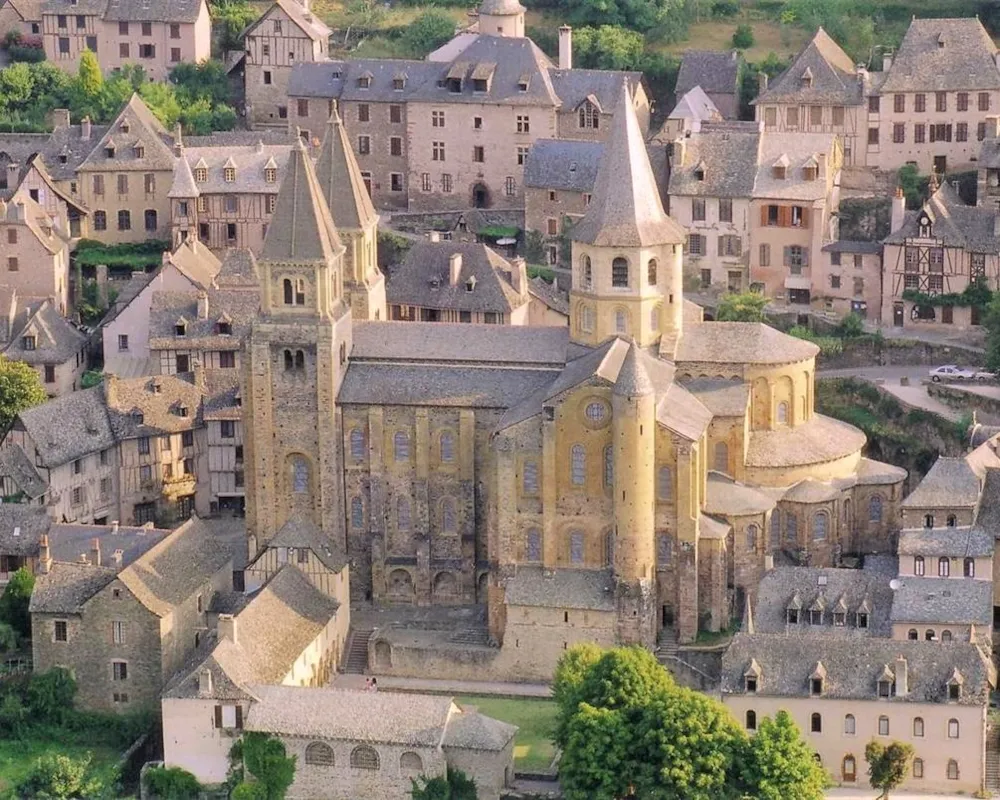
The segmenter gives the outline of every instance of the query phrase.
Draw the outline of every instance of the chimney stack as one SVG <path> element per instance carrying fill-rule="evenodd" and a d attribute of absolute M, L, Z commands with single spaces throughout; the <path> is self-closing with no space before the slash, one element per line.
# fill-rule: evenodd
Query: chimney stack
<path fill-rule="evenodd" d="M 208 318 L 209 308 L 209 300 L 207 292 L 201 290 L 197 297 L 197 314 L 199 319 L 205 320 Z"/>
<path fill-rule="evenodd" d="M 122 567 L 123 561 L 123 550 L 117 548 L 113 553 L 112 557 L 115 567 L 119 569 Z"/>
<path fill-rule="evenodd" d="M 97 566 L 101 566 L 101 552 L 99 539 L 95 537 L 91 540 L 90 561 Z"/>
<path fill-rule="evenodd" d="M 43 534 L 40 538 L 39 543 L 39 554 L 38 558 L 39 570 L 40 574 L 46 574 L 50 572 L 52 563 L 51 553 L 47 534 Z"/>
<path fill-rule="evenodd" d="M 428 240 L 432 243 L 440 243 L 440 232 L 433 230 L 428 233 Z"/>
<path fill-rule="evenodd" d="M 183 150 L 182 127 L 179 121 L 175 126 L 174 135 L 174 149 L 175 155 L 179 157 L 183 154 Z"/>
<path fill-rule="evenodd" d="M 888 72 L 891 68 L 893 59 L 891 54 L 884 54 L 882 61 L 882 72 Z"/>
<path fill-rule="evenodd" d="M 119 521 L 114 519 L 111 523 L 111 530 L 112 534 L 117 534 L 119 531 Z"/>
<path fill-rule="evenodd" d="M 773 554 L 766 554 L 764 557 L 764 569 L 766 573 L 774 569 L 774 559 Z"/>
<path fill-rule="evenodd" d="M 895 675 L 896 697 L 906 697 L 908 694 L 908 668 L 906 659 L 902 655 L 898 655 L 895 661 L 894 677 Z"/>
<path fill-rule="evenodd" d="M 572 29 L 569 25 L 564 25 L 559 28 L 558 61 L 559 69 L 564 70 L 568 70 L 572 69 Z"/>
<path fill-rule="evenodd" d="M 462 253 L 452 253 L 449 259 L 449 283 L 453 286 L 457 286 L 462 267 Z"/>
<path fill-rule="evenodd" d="M 233 614 L 220 614 L 218 618 L 218 635 L 219 639 L 228 639 L 234 644 L 238 644 L 237 635 L 237 621 Z"/>
<path fill-rule="evenodd" d="M 897 187 L 891 206 L 891 221 L 890 228 L 893 233 L 900 229 L 904 221 L 905 215 L 905 198 L 901 187 Z"/>
<path fill-rule="evenodd" d="M 198 682 L 198 693 L 202 696 L 211 696 L 212 692 L 212 674 L 210 670 L 206 668 L 201 670 L 199 673 Z"/>
<path fill-rule="evenodd" d="M 768 77 L 766 73 L 762 72 L 758 74 L 758 95 L 763 94 L 767 90 L 768 86 Z"/>
<path fill-rule="evenodd" d="M 71 121 L 70 110 L 65 108 L 58 108 L 51 111 L 50 118 L 53 128 L 57 128 L 69 127 Z"/>
<path fill-rule="evenodd" d="M 528 292 L 527 283 L 526 260 L 522 257 L 516 257 L 511 260 L 510 282 L 512 287 L 518 294 L 522 296 Z"/>
<path fill-rule="evenodd" d="M 89 141 L 91 137 L 92 129 L 91 121 L 89 116 L 86 116 L 81 119 L 81 140 L 85 141 Z"/>

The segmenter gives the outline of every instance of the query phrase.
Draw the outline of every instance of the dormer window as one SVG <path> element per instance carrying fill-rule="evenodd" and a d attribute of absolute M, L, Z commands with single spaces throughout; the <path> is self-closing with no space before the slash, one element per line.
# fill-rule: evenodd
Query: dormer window
<path fill-rule="evenodd" d="M 223 319 L 221 319 L 217 322 L 216 329 L 217 334 L 222 335 L 232 335 L 232 326 L 230 321 Z"/>
<path fill-rule="evenodd" d="M 105 149 L 106 157 L 109 159 L 114 159 L 115 155 L 116 149 L 113 143 L 109 143 Z"/>
<path fill-rule="evenodd" d="M 177 415 L 180 417 L 185 418 L 189 416 L 189 411 L 187 406 L 182 405 L 177 408 Z"/>
<path fill-rule="evenodd" d="M 772 171 L 773 177 L 778 180 L 784 180 L 786 177 L 786 167 L 783 165 L 775 165 Z"/>
<path fill-rule="evenodd" d="M 804 180 L 809 181 L 813 181 L 817 180 L 818 176 L 818 167 L 813 165 L 808 165 L 803 168 L 803 174 Z"/>
<path fill-rule="evenodd" d="M 807 67 L 803 73 L 801 77 L 801 83 L 804 88 L 808 88 L 812 87 L 813 83 L 813 75 L 811 69 Z"/>
<path fill-rule="evenodd" d="M 365 73 L 358 77 L 357 82 L 357 88 L 362 89 L 368 90 L 371 86 L 372 76 L 370 73 Z"/>
<path fill-rule="evenodd" d="M 140 411 L 137 410 L 132 412 L 132 420 L 135 425 L 144 425 L 144 414 Z"/>
<path fill-rule="evenodd" d="M 948 691 L 948 700 L 955 702 L 961 700 L 964 681 L 963 675 L 955 667 L 947 683 Z"/>
<path fill-rule="evenodd" d="M 833 611 L 833 623 L 834 627 L 845 627 L 846 623 L 846 612 L 840 611 Z"/>
<path fill-rule="evenodd" d="M 484 93 L 488 91 L 488 80 L 481 78 L 473 78 L 473 92 L 478 93 Z"/>
<path fill-rule="evenodd" d="M 919 221 L 919 238 L 930 238 L 932 234 L 931 222 L 929 216 L 925 213 L 920 216 Z"/>
<path fill-rule="evenodd" d="M 523 93 L 528 91 L 530 83 L 530 75 L 524 74 L 519 77 L 518 82 L 518 90 Z"/>
<path fill-rule="evenodd" d="M 454 78 L 448 77 L 445 82 L 445 85 L 449 92 L 454 93 L 461 93 L 462 89 L 462 82 L 461 78 Z"/>
<path fill-rule="evenodd" d="M 788 624 L 796 625 L 799 624 L 799 609 L 795 608 L 787 608 L 786 611 L 786 620 Z"/>
<path fill-rule="evenodd" d="M 186 327 L 187 329 L 186 321 L 180 319 L 175 325 L 175 336 L 182 337 L 186 336 Z"/>
<path fill-rule="evenodd" d="M 399 73 L 394 76 L 393 81 L 393 87 L 394 91 L 401 91 L 405 88 L 407 77 L 405 74 Z"/>
<path fill-rule="evenodd" d="M 196 168 L 194 171 L 194 175 L 195 181 L 199 183 L 203 183 L 207 181 L 208 177 L 208 170 L 205 168 Z"/>
<path fill-rule="evenodd" d="M 810 617 L 810 625 L 822 625 L 823 621 L 823 613 L 822 609 L 811 609 L 809 613 Z"/>
<path fill-rule="evenodd" d="M 823 677 L 814 677 L 810 679 L 810 694 L 813 696 L 820 696 L 823 692 Z"/>
<path fill-rule="evenodd" d="M 695 179 L 700 182 L 705 180 L 705 171 L 701 168 L 697 168 L 694 173 Z"/>
<path fill-rule="evenodd" d="M 129 133 L 130 129 L 130 124 L 128 120 L 124 119 L 121 123 L 120 128 L 121 132 L 125 133 Z"/>
<path fill-rule="evenodd" d="M 140 144 L 136 144 L 133 149 L 134 154 L 135 158 L 140 159 L 144 158 L 145 151 L 144 146 Z"/>
<path fill-rule="evenodd" d="M 887 665 L 884 668 L 877 681 L 877 694 L 879 698 L 890 698 L 893 694 L 895 679 L 894 675 Z"/>
<path fill-rule="evenodd" d="M 754 676 L 745 676 L 745 688 L 748 693 L 756 693 L 758 686 L 758 679 Z"/>
<path fill-rule="evenodd" d="M 745 687 L 746 693 L 757 693 L 761 676 L 761 668 L 754 658 L 753 658 L 744 674 Z"/>
<path fill-rule="evenodd" d="M 225 182 L 230 183 L 235 182 L 236 178 L 236 171 L 234 167 L 224 167 L 224 178 Z"/>
<path fill-rule="evenodd" d="M 265 178 L 265 182 L 271 184 L 275 183 L 277 178 L 277 169 L 273 168 L 268 168 L 264 170 Z"/>
<path fill-rule="evenodd" d="M 476 284 L 476 280 L 475 276 L 470 276 L 466 283 L 466 289 L 467 293 L 471 293 L 474 291 Z"/>
<path fill-rule="evenodd" d="M 32 335 L 27 335 L 22 337 L 22 346 L 25 351 L 33 351 L 36 349 L 36 345 L 37 341 L 36 336 Z"/>

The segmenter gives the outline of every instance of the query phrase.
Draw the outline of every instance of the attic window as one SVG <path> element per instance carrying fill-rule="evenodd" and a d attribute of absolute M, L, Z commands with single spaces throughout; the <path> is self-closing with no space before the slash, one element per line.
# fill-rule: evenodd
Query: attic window
<path fill-rule="evenodd" d="M 123 133 L 128 133 L 130 130 L 130 122 L 126 119 L 121 122 L 120 129 Z"/>
<path fill-rule="evenodd" d="M 475 290 L 476 280 L 475 276 L 470 276 L 466 283 L 466 290 L 469 294 Z"/>
<path fill-rule="evenodd" d="M 694 176 L 697 181 L 705 181 L 706 168 L 704 163 L 700 162 L 696 167 L 694 171 Z"/>
<path fill-rule="evenodd" d="M 363 89 L 369 89 L 371 84 L 371 76 L 367 75 L 363 75 L 358 78 L 357 83 L 358 88 Z"/>
<path fill-rule="evenodd" d="M 182 405 L 177 408 L 177 415 L 184 418 L 188 417 L 189 411 L 187 406 Z"/>
<path fill-rule="evenodd" d="M 571 173 L 575 173 L 577 171 L 578 167 L 578 163 L 575 161 L 571 161 L 569 166 L 569 170 Z"/>
<path fill-rule="evenodd" d="M 932 233 L 930 220 L 928 216 L 925 214 L 919 218 L 919 238 L 930 238 Z"/>
<path fill-rule="evenodd" d="M 810 680 L 810 694 L 814 696 L 822 695 L 823 691 L 823 677 L 812 677 Z"/>
<path fill-rule="evenodd" d="M 745 688 L 747 693 L 757 693 L 758 683 L 757 677 L 753 676 L 745 676 Z"/>
<path fill-rule="evenodd" d="M 786 620 L 788 624 L 799 624 L 799 610 L 795 608 L 790 608 L 786 610 Z"/>
<path fill-rule="evenodd" d="M 68 162 L 68 158 L 67 154 L 63 153 L 62 152 L 59 156 L 59 160 L 61 164 L 65 164 Z"/>
<path fill-rule="evenodd" d="M 203 183 L 207 181 L 208 176 L 208 172 L 206 168 L 196 168 L 194 171 L 194 177 L 196 182 Z"/>
<path fill-rule="evenodd" d="M 216 328 L 218 335 L 232 335 L 232 326 L 230 321 L 226 320 L 218 320 Z"/>
<path fill-rule="evenodd" d="M 483 78 L 473 78 L 473 91 L 477 93 L 484 93 L 488 91 L 488 80 Z"/>
<path fill-rule="evenodd" d="M 937 41 L 937 45 L 939 49 L 944 49 L 945 45 L 945 40 L 942 33 L 942 35 L 940 35 Z"/>
<path fill-rule="evenodd" d="M 867 629 L 869 625 L 869 614 L 862 612 L 858 612 L 856 616 L 857 622 L 857 627 L 860 629 Z"/>
<path fill-rule="evenodd" d="M 133 411 L 131 416 L 135 425 L 142 425 L 144 422 L 144 414 L 140 411 Z"/>
<path fill-rule="evenodd" d="M 527 92 L 530 84 L 530 77 L 527 75 L 522 75 L 518 81 L 518 88 L 520 92 Z"/>
<path fill-rule="evenodd" d="M 113 143 L 109 143 L 105 148 L 106 156 L 107 158 L 111 159 L 115 158 L 115 147 Z"/>
<path fill-rule="evenodd" d="M 33 335 L 30 335 L 22 337 L 22 345 L 24 350 L 29 351 L 34 351 L 36 348 L 36 337 Z"/>
<path fill-rule="evenodd" d="M 135 158 L 139 159 L 144 158 L 144 146 L 140 144 L 136 144 L 133 149 Z"/>
<path fill-rule="evenodd" d="M 340 79 L 342 76 L 342 72 L 339 70 L 334 70 L 331 74 L 331 78 L 334 79 Z"/>
<path fill-rule="evenodd" d="M 277 174 L 277 168 L 268 168 L 264 170 L 265 178 L 266 183 L 272 184 L 276 182 Z"/>
<path fill-rule="evenodd" d="M 462 82 L 461 78 L 446 78 L 445 85 L 450 93 L 461 93 L 462 89 Z"/>
<path fill-rule="evenodd" d="M 813 83 L 813 76 L 811 71 L 808 67 L 803 73 L 801 77 L 801 82 L 804 87 L 812 87 Z"/>
<path fill-rule="evenodd" d="M 186 322 L 182 320 L 175 323 L 175 335 L 181 337 L 186 336 Z"/>
<path fill-rule="evenodd" d="M 393 87 L 394 91 L 401 91 L 405 88 L 406 80 L 406 76 L 396 76 L 393 80 Z"/>
<path fill-rule="evenodd" d="M 152 384 L 152 392 L 155 394 L 160 394 L 162 390 L 162 384 L 158 381 L 154 381 Z"/>
<path fill-rule="evenodd" d="M 224 170 L 224 178 L 225 182 L 230 183 L 235 182 L 236 178 L 236 169 L 233 167 L 225 167 Z"/>
<path fill-rule="evenodd" d="M 774 178 L 778 180 L 785 180 L 786 176 L 786 167 L 783 165 L 774 165 L 772 169 L 772 173 Z"/>

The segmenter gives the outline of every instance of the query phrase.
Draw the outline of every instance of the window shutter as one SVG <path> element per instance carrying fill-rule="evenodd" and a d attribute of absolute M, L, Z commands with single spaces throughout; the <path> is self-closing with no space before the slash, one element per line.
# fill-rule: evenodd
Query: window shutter
<path fill-rule="evenodd" d="M 952 135 L 953 127 L 950 123 L 946 127 L 946 141 L 951 143 L 952 139 Z"/>
<path fill-rule="evenodd" d="M 222 728 L 222 705 L 216 705 L 214 709 L 214 724 L 215 728 L 220 729 Z"/>
<path fill-rule="evenodd" d="M 936 142 L 936 125 L 930 123 L 929 128 L 929 142 Z"/>
<path fill-rule="evenodd" d="M 243 710 L 241 705 L 237 704 L 235 708 L 235 725 L 236 729 L 241 730 L 243 727 Z"/>
<path fill-rule="evenodd" d="M 725 236 L 719 235 L 717 241 L 718 253 L 719 257 L 725 255 Z"/>
<path fill-rule="evenodd" d="M 779 206 L 779 223 L 781 227 L 787 227 L 791 226 L 791 208 L 787 206 Z"/>
<path fill-rule="evenodd" d="M 783 246 L 783 266 L 791 266 L 790 246 Z"/>
<path fill-rule="evenodd" d="M 810 218 L 810 214 L 811 208 L 803 206 L 801 214 L 801 227 L 805 229 L 809 228 Z"/>
<path fill-rule="evenodd" d="M 807 247 L 801 247 L 801 258 L 803 267 L 809 267 L 809 251 Z"/>
<path fill-rule="evenodd" d="M 760 210 L 761 212 L 761 226 L 766 226 L 768 222 L 768 205 L 762 205 Z"/>
<path fill-rule="evenodd" d="M 734 244 L 734 256 L 742 256 L 742 240 L 737 236 L 733 236 Z"/>

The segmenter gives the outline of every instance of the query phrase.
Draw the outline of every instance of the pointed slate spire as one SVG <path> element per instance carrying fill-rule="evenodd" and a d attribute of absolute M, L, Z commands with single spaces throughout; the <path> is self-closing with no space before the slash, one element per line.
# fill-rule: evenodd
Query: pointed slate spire
<path fill-rule="evenodd" d="M 182 155 L 178 158 L 175 168 L 172 185 L 168 193 L 168 198 L 177 198 L 182 199 L 197 198 L 200 194 L 195 182 L 194 177 L 187 158 Z"/>
<path fill-rule="evenodd" d="M 612 123 L 612 129 L 602 157 L 595 182 L 592 200 L 584 217 L 574 228 L 572 236 L 575 241 L 598 246 L 646 246 L 664 244 L 681 244 L 687 239 L 683 229 L 664 212 L 661 200 L 627 84 L 623 81 L 619 100 Z"/>
<path fill-rule="evenodd" d="M 301 140 L 292 147 L 275 203 L 275 207 L 261 254 L 261 259 L 272 261 L 327 261 L 340 255 L 344 250 L 311 161 Z"/>
<path fill-rule="evenodd" d="M 623 361 L 616 380 L 613 392 L 615 395 L 629 397 L 645 396 L 654 394 L 654 386 L 642 361 L 642 354 L 634 338 Z"/>
<path fill-rule="evenodd" d="M 326 133 L 316 165 L 316 173 L 336 225 L 344 229 L 363 229 L 377 221 L 377 216 L 350 144 L 346 130 L 335 108 L 327 123 Z"/>
<path fill-rule="evenodd" d="M 745 598 L 745 605 L 742 626 L 742 633 L 749 634 L 754 634 L 755 630 L 753 618 L 752 605 L 751 597 L 747 596 Z"/>

